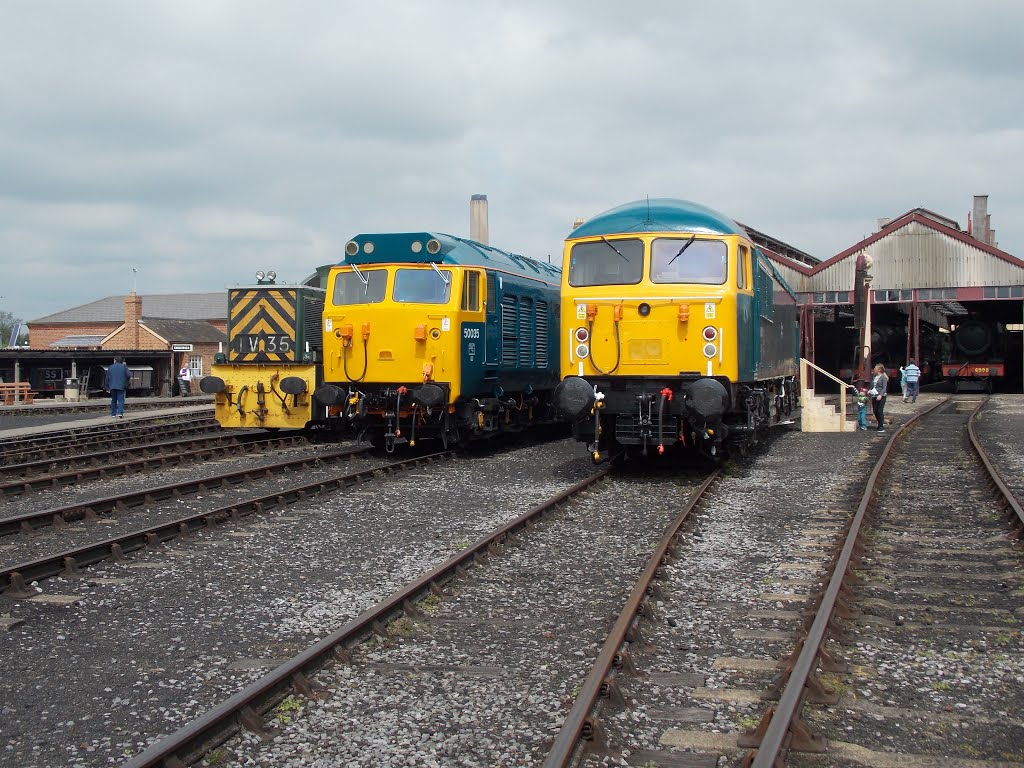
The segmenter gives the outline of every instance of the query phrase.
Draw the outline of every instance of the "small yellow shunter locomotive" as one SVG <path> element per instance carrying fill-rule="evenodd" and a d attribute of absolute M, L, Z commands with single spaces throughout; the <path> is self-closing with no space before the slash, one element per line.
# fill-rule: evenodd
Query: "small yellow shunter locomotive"
<path fill-rule="evenodd" d="M 215 416 L 223 428 L 304 429 L 323 417 L 324 407 L 315 403 L 313 392 L 321 382 L 322 317 L 325 291 L 319 287 L 322 271 L 303 284 L 277 284 L 275 272 L 256 272 L 256 285 L 230 288 L 228 292 L 228 350 L 217 354 L 210 374 L 200 381 L 200 391 L 215 396 Z"/>

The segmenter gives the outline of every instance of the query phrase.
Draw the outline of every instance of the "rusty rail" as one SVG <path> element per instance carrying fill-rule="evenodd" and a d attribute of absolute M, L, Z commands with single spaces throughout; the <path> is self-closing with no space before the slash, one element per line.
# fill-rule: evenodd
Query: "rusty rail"
<path fill-rule="evenodd" d="M 485 561 L 490 549 L 546 512 L 559 506 L 606 476 L 609 470 L 604 468 L 481 538 L 462 551 L 360 615 L 294 658 L 286 662 L 219 705 L 125 763 L 121 768 L 147 768 L 190 765 L 243 728 L 259 733 L 264 730 L 260 717 L 293 691 L 309 696 L 313 692 L 308 677 L 333 658 L 344 660 L 347 656 L 347 649 L 362 637 L 383 629 L 383 625 L 393 617 L 403 614 L 417 615 L 414 600 L 439 591 L 439 586 L 478 562 Z"/>
<path fill-rule="evenodd" d="M 971 444 L 989 475 L 993 484 L 1000 494 L 1011 513 L 1011 523 L 1014 527 L 1016 538 L 1024 538 L 1024 510 L 1013 492 L 1005 483 L 990 457 L 981 444 L 975 428 L 975 419 L 987 400 L 971 415 L 968 421 L 968 433 Z"/>
<path fill-rule="evenodd" d="M 36 595 L 27 588 L 27 582 L 64 574 L 77 574 L 80 567 L 94 564 L 110 558 L 118 559 L 127 553 L 166 542 L 219 523 L 303 500 L 324 491 L 347 487 L 374 479 L 378 473 L 391 473 L 437 461 L 454 459 L 454 452 L 445 452 L 391 463 L 359 471 L 269 492 L 260 496 L 234 502 L 223 507 L 174 519 L 60 553 L 15 565 L 0 572 L 0 594 L 9 597 L 19 598 Z"/>
<path fill-rule="evenodd" d="M 622 665 L 629 654 L 622 647 L 630 638 L 645 598 L 657 571 L 670 549 L 682 525 L 708 488 L 722 475 L 717 469 L 691 494 L 685 507 L 668 527 L 635 585 L 582 687 L 555 740 L 544 764 L 545 768 L 563 768 L 569 764 L 581 742 L 599 738 L 601 727 L 592 713 L 602 697 L 609 695 L 614 686 L 610 676 L 612 669 Z"/>
<path fill-rule="evenodd" d="M 918 420 L 948 402 L 947 397 L 930 408 L 915 415 L 893 433 L 868 478 L 863 495 L 851 524 L 843 547 L 836 560 L 834 570 L 813 621 L 801 645 L 801 649 L 777 705 L 770 707 L 755 735 L 760 735 L 760 744 L 746 756 L 744 764 L 759 768 L 771 768 L 777 765 L 781 754 L 796 732 L 807 739 L 807 732 L 798 717 L 808 691 L 812 673 L 817 667 L 824 648 L 824 640 L 849 573 L 851 560 L 866 516 L 876 497 L 876 483 L 889 462 L 895 445 Z"/>

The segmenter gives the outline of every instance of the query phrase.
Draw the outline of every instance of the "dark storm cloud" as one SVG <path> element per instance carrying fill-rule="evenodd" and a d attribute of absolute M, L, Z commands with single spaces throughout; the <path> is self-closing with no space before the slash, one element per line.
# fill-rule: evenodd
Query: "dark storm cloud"
<path fill-rule="evenodd" d="M 1017 184 L 1024 141 L 1019 94 L 1024 63 L 1016 38 L 1024 13 L 1012 2 L 830 5 L 812 2 L 580 2 L 240 2 L 169 3 L 102 0 L 86 4 L 0 0 L 0 169 L 0 305 L 27 319 L 131 289 L 136 265 L 139 292 L 208 291 L 247 279 L 256 268 L 273 268 L 289 279 L 302 279 L 319 264 L 338 261 L 344 241 L 358 232 L 431 229 L 466 235 L 470 194 L 489 194 L 492 243 L 555 261 L 573 220 L 646 195 L 695 199 L 823 258 L 871 233 L 877 220 L 920 205 L 965 222 L 972 194 L 987 193 L 1002 247 L 1024 253 L 1024 198 Z"/>

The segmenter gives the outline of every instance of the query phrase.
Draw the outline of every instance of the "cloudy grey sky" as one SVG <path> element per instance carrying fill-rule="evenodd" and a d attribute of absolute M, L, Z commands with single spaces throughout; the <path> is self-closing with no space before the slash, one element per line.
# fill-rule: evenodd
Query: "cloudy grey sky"
<path fill-rule="evenodd" d="M 295 281 L 340 258 L 345 240 L 359 232 L 432 230 L 468 236 L 470 195 L 488 194 L 492 245 L 556 262 L 572 221 L 648 195 L 695 200 L 824 259 L 873 232 L 877 219 L 921 206 L 965 223 L 973 194 L 986 194 L 1001 248 L 1024 257 L 1024 4 L 1016 0 L 826 3 L 815 0 L 645 0 L 405 0 L 175 0 L 0 0 L 0 303 L 0 308 L 27 320 L 133 289 L 133 265 L 139 294 L 221 290 L 263 268 Z"/>

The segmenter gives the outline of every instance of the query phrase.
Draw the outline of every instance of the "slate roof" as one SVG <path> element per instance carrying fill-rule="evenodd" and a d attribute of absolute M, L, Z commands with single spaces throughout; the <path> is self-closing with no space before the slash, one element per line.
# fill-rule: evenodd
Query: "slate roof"
<path fill-rule="evenodd" d="M 143 316 L 147 318 L 159 318 L 183 320 L 227 320 L 227 291 L 207 293 L 189 293 L 141 295 Z M 59 323 L 124 322 L 124 295 L 108 297 L 86 304 L 38 318 L 28 322 L 39 324 Z"/>
<path fill-rule="evenodd" d="M 204 321 L 198 320 L 184 320 L 143 317 L 139 324 L 169 342 L 205 343 L 227 342 L 227 335 Z"/>

